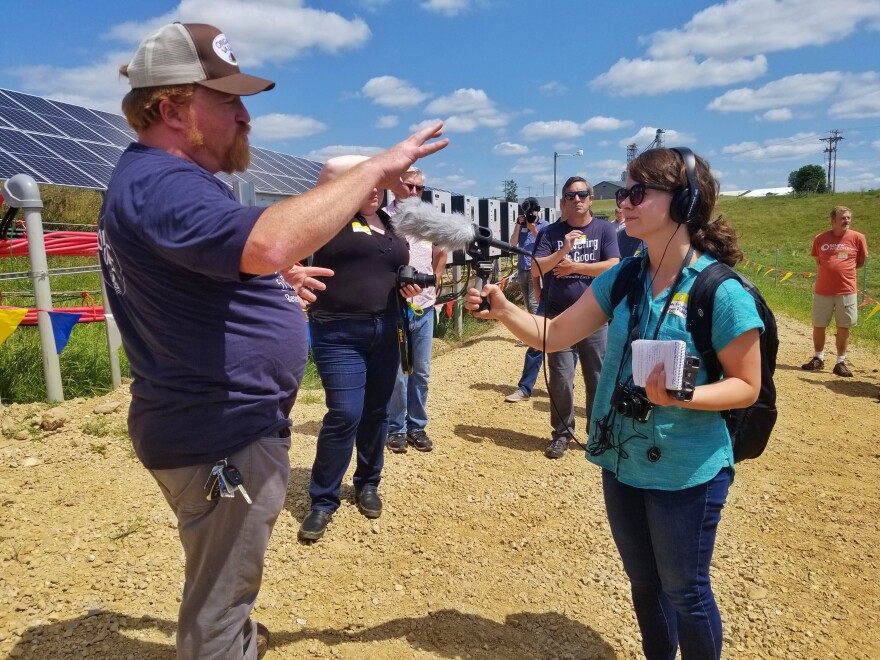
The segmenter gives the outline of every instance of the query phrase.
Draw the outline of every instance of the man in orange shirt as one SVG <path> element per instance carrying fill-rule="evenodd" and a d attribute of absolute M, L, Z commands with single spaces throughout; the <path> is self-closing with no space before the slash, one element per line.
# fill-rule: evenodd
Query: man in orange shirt
<path fill-rule="evenodd" d="M 850 378 L 853 374 L 845 362 L 850 328 L 857 324 L 857 269 L 863 265 L 868 254 L 867 242 L 864 235 L 851 229 L 852 213 L 848 207 L 836 206 L 830 213 L 832 229 L 819 235 L 814 238 L 811 254 L 816 260 L 818 267 L 818 275 L 816 280 L 812 313 L 813 329 L 814 357 L 801 367 L 805 370 L 822 370 L 824 366 L 824 350 L 826 331 L 833 313 L 835 318 L 837 361 L 832 373 L 839 376 Z"/>

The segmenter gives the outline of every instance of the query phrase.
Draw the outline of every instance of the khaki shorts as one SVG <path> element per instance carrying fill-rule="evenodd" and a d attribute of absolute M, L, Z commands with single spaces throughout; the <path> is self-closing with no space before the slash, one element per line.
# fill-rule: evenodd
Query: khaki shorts
<path fill-rule="evenodd" d="M 833 312 L 835 319 L 836 328 L 851 328 L 857 325 L 858 316 L 857 301 L 857 293 L 833 295 L 834 296 L 814 294 L 812 312 L 813 327 L 829 327 Z"/>

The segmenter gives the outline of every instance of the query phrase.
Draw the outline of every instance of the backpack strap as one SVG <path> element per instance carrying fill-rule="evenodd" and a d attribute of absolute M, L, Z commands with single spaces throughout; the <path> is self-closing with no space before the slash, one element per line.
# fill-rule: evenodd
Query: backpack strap
<path fill-rule="evenodd" d="M 629 257 L 623 260 L 622 264 L 611 290 L 611 303 L 612 313 L 626 296 L 630 296 L 629 303 L 630 308 L 639 304 L 643 290 L 640 285 L 641 275 L 644 268 L 645 257 Z"/>
<path fill-rule="evenodd" d="M 721 366 L 716 353 L 712 345 L 712 319 L 716 291 L 723 282 L 729 279 L 737 279 L 745 286 L 740 276 L 732 268 L 721 262 L 714 262 L 701 271 L 698 275 L 688 295 L 687 330 L 693 337 L 696 348 L 700 354 L 707 371 L 709 382 L 715 382 L 721 378 Z"/>

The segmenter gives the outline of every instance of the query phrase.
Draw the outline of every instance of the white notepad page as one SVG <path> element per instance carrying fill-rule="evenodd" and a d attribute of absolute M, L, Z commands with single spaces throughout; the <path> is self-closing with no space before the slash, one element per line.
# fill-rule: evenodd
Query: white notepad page
<path fill-rule="evenodd" d="M 639 340 L 632 341 L 632 364 L 633 380 L 636 386 L 645 387 L 649 375 L 656 365 L 662 362 L 665 368 L 666 382 L 666 390 L 681 390 L 683 370 L 686 353 L 686 345 L 684 341 L 678 340 Z"/>

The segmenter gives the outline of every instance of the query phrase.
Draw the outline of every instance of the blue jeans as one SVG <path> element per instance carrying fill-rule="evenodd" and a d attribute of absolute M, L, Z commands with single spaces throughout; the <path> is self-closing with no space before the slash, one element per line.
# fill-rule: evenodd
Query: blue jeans
<path fill-rule="evenodd" d="M 518 387 L 522 392 L 531 397 L 531 395 L 539 373 L 543 364 L 544 353 L 536 348 L 528 347 L 525 355 L 523 368 Z M 534 313 L 542 316 L 544 312 L 543 300 L 536 304 Z M 519 271 L 518 277 L 525 273 L 531 284 L 531 275 L 530 271 Z M 532 309 L 530 302 L 529 311 Z M 524 290 L 523 295 L 527 296 Z M 535 299 L 532 294 L 532 301 Z"/>
<path fill-rule="evenodd" d="M 428 420 L 426 408 L 429 381 L 434 322 L 434 310 L 432 306 L 420 316 L 415 316 L 409 320 L 412 334 L 413 358 L 412 372 L 407 376 L 399 369 L 389 409 L 389 433 L 409 433 L 425 430 Z"/>
<path fill-rule="evenodd" d="M 379 485 L 384 458 L 384 446 L 388 422 L 388 405 L 393 389 L 399 363 L 397 328 L 398 316 L 371 319 L 351 319 L 322 322 L 310 322 L 313 358 L 323 385 L 328 410 L 318 435 L 316 455 L 312 470 L 309 491 L 313 508 L 332 513 L 339 507 L 341 484 L 351 459 L 352 450 L 356 447 L 356 466 L 353 482 L 356 489 Z"/>
<path fill-rule="evenodd" d="M 608 328 L 607 324 L 573 346 L 558 352 L 547 354 L 549 377 L 549 393 L 551 400 L 551 416 L 552 438 L 573 437 L 575 428 L 574 405 L 574 377 L 579 358 L 586 391 L 586 413 L 588 429 L 600 373 L 605 354 Z"/>
<path fill-rule="evenodd" d="M 708 483 L 677 491 L 667 491 L 635 488 L 620 483 L 611 471 L 603 470 L 603 489 L 607 514 L 612 534 L 631 584 L 633 604 L 643 639 L 643 650 L 647 660 L 674 660 L 679 646 L 682 660 L 702 660 L 721 657 L 722 639 L 722 622 L 710 584 L 709 572 L 717 528 L 731 481 L 731 471 L 725 467 Z"/>

